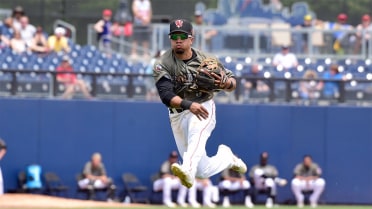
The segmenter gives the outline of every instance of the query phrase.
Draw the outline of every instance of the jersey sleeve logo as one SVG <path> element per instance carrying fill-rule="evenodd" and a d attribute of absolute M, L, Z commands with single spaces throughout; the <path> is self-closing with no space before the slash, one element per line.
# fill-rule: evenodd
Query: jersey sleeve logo
<path fill-rule="evenodd" d="M 157 71 L 161 71 L 162 70 L 162 66 L 159 64 L 155 66 L 154 70 Z"/>

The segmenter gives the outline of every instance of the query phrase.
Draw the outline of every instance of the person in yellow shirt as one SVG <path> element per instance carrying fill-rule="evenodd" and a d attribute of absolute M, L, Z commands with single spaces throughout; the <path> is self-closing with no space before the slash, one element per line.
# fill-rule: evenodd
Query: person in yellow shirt
<path fill-rule="evenodd" d="M 68 40 L 66 36 L 65 38 L 65 33 L 66 33 L 65 29 L 61 27 L 57 27 L 54 32 L 54 35 L 49 36 L 48 41 L 48 45 L 49 49 L 53 50 L 56 52 L 58 52 L 63 51 L 67 53 L 70 52 L 70 48 L 68 44 Z"/>

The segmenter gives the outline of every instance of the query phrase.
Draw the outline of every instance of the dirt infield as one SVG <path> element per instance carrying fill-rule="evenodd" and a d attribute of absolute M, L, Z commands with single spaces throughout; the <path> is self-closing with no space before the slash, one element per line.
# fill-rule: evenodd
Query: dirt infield
<path fill-rule="evenodd" d="M 133 204 L 127 205 L 121 203 L 113 202 L 92 201 L 55 197 L 43 195 L 31 194 L 5 194 L 0 197 L 0 208 L 85 208 L 89 207 L 90 208 L 98 207 L 121 208 L 137 206 L 140 207 L 145 205 L 137 205 Z"/>

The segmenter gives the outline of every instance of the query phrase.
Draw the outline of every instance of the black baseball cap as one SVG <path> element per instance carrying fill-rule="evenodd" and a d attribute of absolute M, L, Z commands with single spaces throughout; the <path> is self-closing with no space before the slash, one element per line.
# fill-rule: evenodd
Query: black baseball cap
<path fill-rule="evenodd" d="M 177 20 L 173 20 L 170 24 L 170 30 L 169 35 L 176 32 L 181 32 L 186 33 L 190 35 L 192 35 L 193 27 L 191 23 L 187 20 L 183 19 L 175 19 Z"/>

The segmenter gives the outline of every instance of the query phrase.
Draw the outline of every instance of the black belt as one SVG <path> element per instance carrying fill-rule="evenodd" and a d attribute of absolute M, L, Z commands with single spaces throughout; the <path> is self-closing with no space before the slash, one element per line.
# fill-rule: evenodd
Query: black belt
<path fill-rule="evenodd" d="M 169 108 L 169 110 L 170 114 L 179 113 L 183 112 L 185 110 L 181 108 Z"/>

